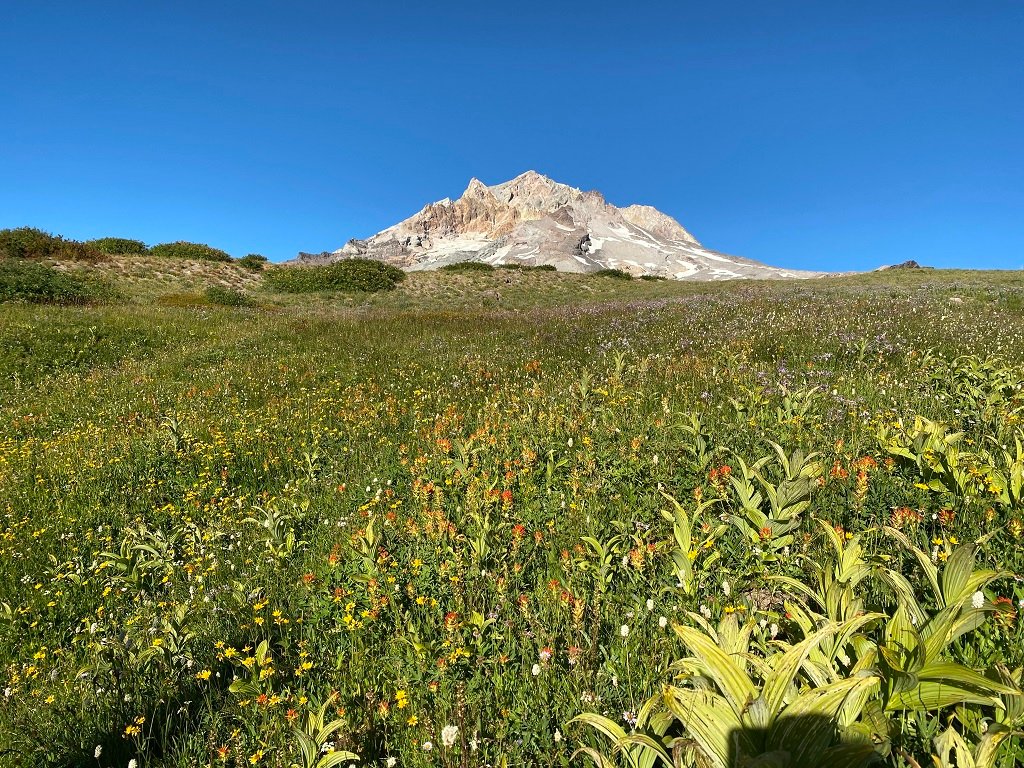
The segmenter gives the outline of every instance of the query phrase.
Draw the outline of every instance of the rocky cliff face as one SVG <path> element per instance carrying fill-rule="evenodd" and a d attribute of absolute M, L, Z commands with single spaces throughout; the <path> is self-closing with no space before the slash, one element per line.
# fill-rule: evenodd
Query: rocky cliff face
<path fill-rule="evenodd" d="M 299 254 L 298 263 L 328 263 L 342 258 L 363 257 L 379 259 L 408 270 L 432 269 L 460 261 L 481 261 L 495 265 L 514 263 L 530 266 L 550 264 L 566 272 L 588 272 L 608 268 L 622 269 L 637 275 L 655 275 L 678 279 L 782 278 L 807 277 L 818 274 L 781 269 L 706 249 L 678 221 L 650 206 L 633 205 L 620 209 L 608 203 L 598 191 L 586 192 L 552 180 L 531 170 L 509 181 L 491 187 L 474 178 L 460 198 L 428 204 L 417 214 L 364 240 L 354 239 L 337 251 L 317 255 Z"/>

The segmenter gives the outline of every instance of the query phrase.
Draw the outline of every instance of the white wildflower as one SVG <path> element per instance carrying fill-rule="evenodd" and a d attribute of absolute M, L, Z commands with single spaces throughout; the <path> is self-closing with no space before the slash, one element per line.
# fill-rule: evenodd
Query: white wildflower
<path fill-rule="evenodd" d="M 534 664 L 531 671 L 533 676 L 539 676 L 541 671 L 541 668 L 539 664 Z"/>
<path fill-rule="evenodd" d="M 138 764 L 136 759 L 132 758 L 129 762 L 127 766 L 127 768 L 137 768 Z"/>
<path fill-rule="evenodd" d="M 769 628 L 770 636 L 774 639 L 778 635 L 779 631 L 779 627 L 776 623 L 772 623 Z"/>
<path fill-rule="evenodd" d="M 94 757 L 95 759 L 99 759 L 102 753 L 103 749 L 102 745 L 97 745 L 95 748 L 94 753 Z"/>
<path fill-rule="evenodd" d="M 556 729 L 554 733 L 554 739 L 555 743 L 560 743 L 562 740 L 562 735 L 560 732 L 560 730 Z"/>
<path fill-rule="evenodd" d="M 424 741 L 422 745 L 423 750 L 428 752 L 432 750 L 433 748 L 432 742 L 428 741 Z"/>
<path fill-rule="evenodd" d="M 624 623 L 620 628 L 619 633 L 622 638 L 627 638 L 630 632 L 630 627 Z"/>
<path fill-rule="evenodd" d="M 398 760 L 394 756 L 390 756 L 385 760 L 386 768 L 394 768 L 397 764 Z"/>
<path fill-rule="evenodd" d="M 660 629 L 665 629 L 668 623 L 668 619 L 664 616 L 660 616 L 658 621 L 658 625 Z"/>
<path fill-rule="evenodd" d="M 978 591 L 973 594 L 971 601 L 972 607 L 976 609 L 979 609 L 983 607 L 985 600 L 984 594 L 980 591 Z"/>
<path fill-rule="evenodd" d="M 454 746 L 457 738 L 459 730 L 456 725 L 446 725 L 441 732 L 441 741 L 444 747 L 449 748 Z"/>
<path fill-rule="evenodd" d="M 654 603 L 653 599 L 649 598 L 648 598 L 646 602 L 646 607 L 648 611 L 653 611 L 654 607 Z"/>
<path fill-rule="evenodd" d="M 729 583 L 727 580 L 723 580 L 721 587 L 724 596 L 729 597 L 731 593 L 731 588 Z"/>

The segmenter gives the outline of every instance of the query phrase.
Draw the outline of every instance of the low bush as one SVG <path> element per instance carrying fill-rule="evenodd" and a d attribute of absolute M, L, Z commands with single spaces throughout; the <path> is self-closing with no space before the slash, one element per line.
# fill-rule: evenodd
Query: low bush
<path fill-rule="evenodd" d="M 667 279 L 663 276 L 646 274 L 639 277 L 639 279 L 647 281 L 663 281 Z"/>
<path fill-rule="evenodd" d="M 262 271 L 267 265 L 269 260 L 264 255 L 252 253 L 238 260 L 238 264 L 253 271 Z"/>
<path fill-rule="evenodd" d="M 443 271 L 456 272 L 490 272 L 495 270 L 494 266 L 488 263 L 472 261 L 463 261 L 445 265 L 439 269 Z"/>
<path fill-rule="evenodd" d="M 15 259 L 47 259 L 81 261 L 101 261 L 106 256 L 98 249 L 88 244 L 53 235 L 37 228 L 22 227 L 18 228 L 0 230 L 0 258 L 7 257 Z"/>
<path fill-rule="evenodd" d="M 91 304 L 113 296 L 113 291 L 106 284 L 59 271 L 47 265 L 28 260 L 0 259 L 0 303 L 11 301 L 46 304 L 77 305 Z"/>
<path fill-rule="evenodd" d="M 210 286 L 204 292 L 204 297 L 208 303 L 217 305 L 234 307 L 249 306 L 251 302 L 247 295 L 242 291 L 235 289 L 218 286 Z"/>
<path fill-rule="evenodd" d="M 93 247 L 106 254 L 123 255 L 143 255 L 147 253 L 148 249 L 144 242 L 138 240 L 115 237 L 106 237 L 87 241 L 86 244 Z"/>
<path fill-rule="evenodd" d="M 205 244 L 183 241 L 154 245 L 149 251 L 151 255 L 159 257 L 220 262 L 232 262 L 232 257 L 227 252 Z"/>
<path fill-rule="evenodd" d="M 266 271 L 264 279 L 267 286 L 275 290 L 291 293 L 304 293 L 326 291 L 374 292 L 392 289 L 405 278 L 405 273 L 399 268 L 371 259 L 352 258 L 321 266 L 290 266 L 276 267 Z"/>
<path fill-rule="evenodd" d="M 556 266 L 551 264 L 542 264 L 540 265 L 531 266 L 523 267 L 524 271 L 533 271 L 556 272 L 558 271 Z"/>
<path fill-rule="evenodd" d="M 498 265 L 500 269 L 514 271 L 523 271 L 523 265 L 518 263 L 503 263 Z"/>
<path fill-rule="evenodd" d="M 607 277 L 626 280 L 632 280 L 633 276 L 628 272 L 618 269 L 601 269 L 594 273 L 595 276 L 602 277 Z"/>

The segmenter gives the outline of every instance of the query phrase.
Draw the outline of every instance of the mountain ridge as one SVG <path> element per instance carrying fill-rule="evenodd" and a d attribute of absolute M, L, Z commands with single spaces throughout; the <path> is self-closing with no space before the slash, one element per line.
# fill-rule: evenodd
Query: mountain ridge
<path fill-rule="evenodd" d="M 649 205 L 635 204 L 620 208 L 611 204 L 596 190 L 584 191 L 530 170 L 499 184 L 488 186 L 474 176 L 458 199 L 445 198 L 426 205 L 414 215 L 367 238 L 349 240 L 340 250 L 318 254 L 301 253 L 293 263 L 316 264 L 357 257 L 378 259 L 410 271 L 438 268 L 461 261 L 480 261 L 494 265 L 510 263 L 526 266 L 551 265 L 566 272 L 593 272 L 605 269 L 620 269 L 636 276 L 651 275 L 675 279 L 712 280 L 743 278 L 802 278 L 818 276 L 822 273 L 783 269 L 708 249 L 674 218 Z"/>

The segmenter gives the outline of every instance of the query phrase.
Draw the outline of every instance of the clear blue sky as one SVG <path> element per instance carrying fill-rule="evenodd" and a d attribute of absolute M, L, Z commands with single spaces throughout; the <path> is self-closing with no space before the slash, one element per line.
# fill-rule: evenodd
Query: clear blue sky
<path fill-rule="evenodd" d="M 79 239 L 118 234 L 153 243 L 179 239 L 207 242 L 239 256 L 258 251 L 276 260 L 341 246 L 349 237 L 370 235 L 438 198 L 459 195 L 472 175 L 494 184 L 531 168 L 576 187 L 600 189 L 613 204 L 648 203 L 674 216 L 709 247 L 787 267 L 861 269 L 911 258 L 936 266 L 1021 268 L 1024 263 L 1024 2 L 1016 0 L 897 2 L 502 2 L 304 2 L 300 0 L 77 2 L 4 1 L 0 28 L 0 227 L 32 225 Z"/>

